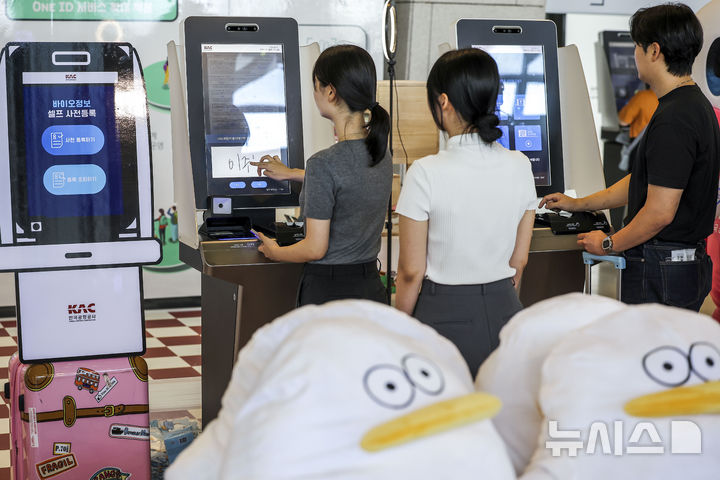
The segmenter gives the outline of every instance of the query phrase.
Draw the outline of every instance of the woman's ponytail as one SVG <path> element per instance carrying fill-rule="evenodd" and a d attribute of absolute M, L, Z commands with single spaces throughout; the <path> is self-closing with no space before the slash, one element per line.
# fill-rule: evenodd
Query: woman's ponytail
<path fill-rule="evenodd" d="M 351 112 L 364 112 L 369 109 L 371 115 L 370 120 L 366 126 L 367 132 L 365 143 L 371 158 L 371 166 L 375 166 L 382 161 L 386 154 L 390 125 L 389 113 L 376 102 L 377 79 L 375 66 L 372 58 L 367 51 L 354 45 L 337 45 L 324 50 L 318 58 L 313 69 L 313 79 L 318 81 L 322 86 L 333 85 L 338 95 L 345 103 Z"/>
<path fill-rule="evenodd" d="M 369 108 L 371 115 L 370 120 L 367 126 L 367 135 L 365 142 L 371 157 L 371 166 L 378 164 L 385 156 L 388 146 L 388 139 L 390 127 L 390 118 L 388 112 L 375 101 Z"/>
<path fill-rule="evenodd" d="M 480 116 L 471 123 L 474 128 L 474 131 L 478 133 L 481 139 L 486 143 L 491 143 L 496 141 L 502 136 L 502 132 L 498 127 L 499 123 L 499 119 L 497 115 L 493 113 Z"/>

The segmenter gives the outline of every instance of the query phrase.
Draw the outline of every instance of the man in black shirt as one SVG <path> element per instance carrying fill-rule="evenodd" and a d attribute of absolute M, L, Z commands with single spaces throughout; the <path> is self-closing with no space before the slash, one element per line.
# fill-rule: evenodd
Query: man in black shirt
<path fill-rule="evenodd" d="M 711 287 L 712 264 L 705 250 L 705 238 L 712 232 L 716 202 L 720 161 L 720 131 L 711 105 L 690 76 L 693 62 L 702 47 L 702 27 L 690 8 L 681 4 L 666 4 L 636 11 L 631 20 L 631 35 L 635 44 L 635 58 L 640 80 L 648 83 L 659 99 L 659 105 L 649 124 L 639 146 L 630 174 L 607 189 L 580 199 L 573 199 L 558 193 L 545 196 L 539 205 L 571 211 L 596 210 L 628 205 L 628 216 L 622 229 L 609 237 L 599 231 L 578 235 L 578 243 L 591 253 L 600 255 L 623 251 L 628 263 L 622 274 L 622 300 L 627 303 L 660 303 L 698 310 Z"/>

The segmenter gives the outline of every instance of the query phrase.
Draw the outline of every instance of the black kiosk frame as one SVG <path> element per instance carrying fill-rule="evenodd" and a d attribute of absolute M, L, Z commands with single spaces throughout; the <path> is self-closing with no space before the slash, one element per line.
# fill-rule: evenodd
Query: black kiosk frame
<path fill-rule="evenodd" d="M 248 164 L 268 154 L 276 155 L 291 168 L 304 168 L 300 85 L 300 67 L 297 22 L 292 18 L 228 17 L 188 17 L 183 24 L 187 81 L 188 131 L 196 210 L 206 210 L 198 249 L 180 243 L 180 259 L 202 272 L 202 418 L 204 426 L 217 416 L 238 352 L 258 328 L 294 308 L 302 264 L 279 263 L 268 260 L 257 249 L 259 242 L 249 233 L 250 227 L 272 233 L 277 208 L 298 206 L 299 184 L 288 181 L 280 182 L 257 175 L 257 169 Z M 215 226 L 229 235 L 212 235 Z"/>
<path fill-rule="evenodd" d="M 518 104 L 505 116 L 500 109 L 500 127 L 505 128 L 504 135 L 514 132 L 511 138 L 517 139 L 521 133 L 525 133 L 528 144 L 528 150 L 519 147 L 516 142 L 510 145 L 511 149 L 523 151 L 533 162 L 533 168 L 536 178 L 536 190 L 539 197 L 552 193 L 564 191 L 564 178 L 561 129 L 557 47 L 557 37 L 555 24 L 550 21 L 497 20 L 489 19 L 459 19 L 456 25 L 457 44 L 459 48 L 506 47 L 533 47 L 538 49 L 532 56 L 544 60 L 542 71 L 537 77 L 541 77 L 545 96 L 545 114 L 520 116 L 521 109 Z M 530 69 L 527 59 L 521 58 L 523 70 L 510 78 L 504 76 L 499 62 L 501 82 L 506 85 L 505 90 L 511 84 L 530 89 L 530 82 L 525 77 Z M 520 127 L 528 128 L 522 132 L 515 131 Z M 538 133 L 539 137 L 534 139 L 528 136 Z M 531 55 L 517 51 L 525 58 Z M 515 97 L 520 102 L 519 91 Z M 538 168 L 544 171 L 539 175 Z"/>
<path fill-rule="evenodd" d="M 303 168 L 302 122 L 297 24 L 294 19 L 281 18 L 205 17 L 188 17 L 184 22 L 189 135 L 195 193 L 196 208 L 237 217 L 249 217 L 253 226 L 267 227 L 275 221 L 275 207 L 297 207 L 300 187 L 296 182 L 280 182 L 264 177 L 253 176 L 249 161 L 257 161 L 265 154 L 279 153 L 281 160 L 291 168 Z M 279 139 L 274 142 L 270 139 L 269 126 L 278 127 L 272 133 Z M 243 83 L 232 92 L 228 90 L 232 81 Z M 282 128 L 287 134 L 282 142 Z"/>

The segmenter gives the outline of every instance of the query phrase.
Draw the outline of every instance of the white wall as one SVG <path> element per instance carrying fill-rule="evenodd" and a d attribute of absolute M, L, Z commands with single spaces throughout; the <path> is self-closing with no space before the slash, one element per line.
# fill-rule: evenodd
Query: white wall
<path fill-rule="evenodd" d="M 547 12 L 552 13 L 581 13 L 630 15 L 640 8 L 642 8 L 667 2 L 667 0 L 654 1 L 644 0 L 547 0 Z M 683 0 L 682 3 L 686 4 L 696 11 L 708 3 L 708 0 Z"/>
<path fill-rule="evenodd" d="M 541 19 L 545 18 L 545 0 L 397 0 L 398 24 L 398 55 L 397 78 L 402 79 L 425 81 L 433 63 L 440 55 L 439 46 L 444 43 L 455 44 L 455 24 L 459 18 L 496 18 Z"/>

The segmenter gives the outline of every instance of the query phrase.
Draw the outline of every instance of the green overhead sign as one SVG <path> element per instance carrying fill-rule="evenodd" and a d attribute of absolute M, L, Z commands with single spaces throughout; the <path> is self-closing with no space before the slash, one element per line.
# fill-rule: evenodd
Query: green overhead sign
<path fill-rule="evenodd" d="M 6 0 L 6 13 L 9 18 L 15 20 L 104 20 L 137 21 L 172 21 L 176 19 L 178 14 L 178 0 Z"/>

